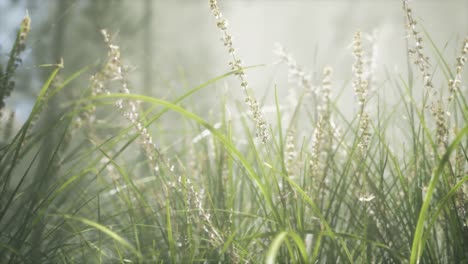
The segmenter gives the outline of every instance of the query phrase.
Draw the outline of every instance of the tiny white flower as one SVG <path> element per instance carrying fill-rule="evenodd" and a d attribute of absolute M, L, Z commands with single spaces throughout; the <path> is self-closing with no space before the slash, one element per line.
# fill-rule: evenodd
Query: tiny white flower
<path fill-rule="evenodd" d="M 359 201 L 364 202 L 368 202 L 372 201 L 375 197 L 373 194 L 369 194 L 371 195 L 359 197 Z"/>

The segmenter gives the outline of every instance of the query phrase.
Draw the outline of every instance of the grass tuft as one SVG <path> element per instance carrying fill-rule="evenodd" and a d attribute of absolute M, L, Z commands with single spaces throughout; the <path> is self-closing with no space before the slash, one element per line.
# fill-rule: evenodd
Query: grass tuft
<path fill-rule="evenodd" d="M 267 111 L 263 111 L 249 86 L 246 73 L 258 66 L 244 67 L 236 51 L 227 23 L 216 1 L 208 0 L 209 6 L 231 60 L 231 71 L 196 85 L 177 98 L 158 98 L 136 93 L 117 40 L 106 30 L 102 30 L 107 56 L 101 64 L 85 66 L 63 78 L 64 62 L 43 65 L 49 72 L 28 118 L 18 130 L 14 129 L 15 112 L 3 110 L 0 147 L 0 263 L 346 263 L 467 263 L 468 255 L 468 113 L 464 69 L 468 52 L 468 38 L 463 39 L 454 61 L 450 62 L 447 50 L 438 48 L 415 16 L 407 0 L 402 1 L 408 36 L 408 59 L 413 61 L 408 76 L 388 74 L 385 81 L 374 75 L 374 68 L 386 62 L 375 62 L 364 32 L 356 31 L 349 57 L 356 59 L 348 67 L 350 74 L 341 86 L 331 67 L 318 67 L 323 74 L 314 74 L 298 63 L 290 52 L 278 44 L 275 53 L 286 68 L 289 85 L 286 99 L 280 96 L 283 87 L 274 87 L 273 122 L 266 123 Z M 190 100 L 197 103 L 200 90 L 214 89 L 231 76 L 238 78 L 245 99 L 239 102 L 229 97 L 220 98 L 219 110 L 212 114 L 196 113 Z M 13 89 L 18 57 L 22 51 L 31 26 L 30 18 L 25 16 L 5 68 L 0 68 L 0 109 Z M 54 108 L 56 113 L 45 111 L 57 97 L 71 89 L 79 90 L 79 96 L 69 96 Z M 341 97 L 347 89 L 356 93 L 345 100 L 354 103 L 354 109 L 344 108 Z M 387 101 L 389 91 L 400 98 L 394 105 Z M 428 49 L 433 49 L 434 58 L 428 56 Z M 163 130 L 168 121 L 172 131 Z M 253 132 L 250 119 L 256 124 Z M 433 84 L 441 78 L 442 85 Z"/>

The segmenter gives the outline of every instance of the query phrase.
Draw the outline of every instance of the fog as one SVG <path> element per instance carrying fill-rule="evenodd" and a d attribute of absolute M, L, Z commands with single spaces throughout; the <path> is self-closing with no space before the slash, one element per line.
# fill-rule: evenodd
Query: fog
<path fill-rule="evenodd" d="M 131 76 L 135 91 L 170 98 L 230 70 L 228 64 L 229 57 L 220 39 L 221 35 L 210 12 L 208 1 L 151 1 L 151 27 L 145 32 L 142 20 L 145 10 L 144 1 L 102 1 L 98 4 L 91 1 L 67 1 L 66 7 L 60 12 L 57 1 L 40 2 L 36 1 L 16 1 L 0 0 L 0 37 L 2 58 L 6 57 L 22 17 L 27 9 L 32 19 L 32 30 L 26 52 L 23 56 L 22 73 L 32 78 L 22 89 L 17 89 L 7 103 L 18 112 L 20 119 L 24 120 L 28 107 L 41 85 L 41 80 L 36 80 L 40 64 L 53 63 L 56 58 L 33 55 L 50 53 L 46 47 L 53 48 L 54 38 L 53 31 L 63 22 L 65 29 L 63 56 L 67 71 L 74 72 L 84 65 L 95 62 L 97 56 L 106 56 L 99 34 L 100 27 L 108 28 L 113 34 L 115 43 L 122 47 L 122 56 L 133 70 Z M 246 1 L 229 0 L 218 2 L 228 22 L 234 45 L 245 66 L 262 64 L 263 66 L 247 71 L 248 79 L 255 95 L 262 98 L 266 95 L 264 105 L 272 105 L 275 84 L 280 95 L 288 95 L 287 67 L 274 64 L 278 59 L 273 52 L 275 43 L 279 43 L 293 55 L 297 63 L 316 76 L 320 76 L 324 66 L 331 66 L 334 70 L 333 81 L 337 87 L 350 80 L 353 60 L 351 45 L 355 31 L 362 31 L 373 61 L 373 77 L 377 87 L 388 80 L 387 74 L 394 76 L 405 75 L 407 70 L 406 35 L 401 1 L 347 1 L 343 0 L 321 1 Z M 412 1 L 414 13 L 438 47 L 443 50 L 446 61 L 453 61 L 462 39 L 468 34 L 468 1 L 462 0 L 438 1 L 434 0 Z M 217 84 L 215 92 L 205 93 L 197 103 L 207 105 L 201 109 L 216 109 L 219 97 L 226 95 L 242 101 L 240 86 L 233 77 Z M 142 87 L 143 60 L 149 60 L 153 74 L 151 87 Z M 151 54 L 145 54 L 142 41 L 150 41 Z M 106 6 L 118 5 L 117 12 L 101 13 L 106 10 Z M 344 89 L 344 99 L 354 95 L 352 89 Z M 435 53 L 429 43 L 425 43 L 427 50 L 431 55 Z M 97 10 L 95 15 L 88 15 L 93 9 Z M 152 36 L 144 38 L 147 31 Z"/>

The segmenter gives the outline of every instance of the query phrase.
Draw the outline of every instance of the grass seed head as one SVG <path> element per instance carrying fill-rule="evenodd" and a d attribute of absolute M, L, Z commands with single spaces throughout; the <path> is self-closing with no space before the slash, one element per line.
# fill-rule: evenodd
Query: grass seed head
<path fill-rule="evenodd" d="M 228 24 L 227 20 L 223 18 L 222 14 L 219 8 L 216 0 L 209 0 L 209 5 L 212 13 L 216 20 L 216 24 L 223 34 L 221 39 L 229 54 L 232 60 L 228 63 L 231 69 L 239 79 L 240 85 L 245 95 L 245 102 L 249 108 L 254 120 L 256 128 L 256 136 L 263 142 L 261 143 L 266 143 L 269 139 L 269 134 L 267 130 L 267 125 L 259 106 L 257 101 L 254 97 L 249 94 L 249 87 L 248 83 L 241 59 L 237 57 L 236 51 L 233 45 L 232 37 L 228 30 Z"/>

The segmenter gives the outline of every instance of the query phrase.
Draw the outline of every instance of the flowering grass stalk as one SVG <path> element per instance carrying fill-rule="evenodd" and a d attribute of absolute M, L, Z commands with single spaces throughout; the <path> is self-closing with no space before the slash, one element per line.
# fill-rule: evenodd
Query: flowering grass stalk
<path fill-rule="evenodd" d="M 216 0 L 209 0 L 211 11 L 214 16 L 216 20 L 217 27 L 221 30 L 222 34 L 222 40 L 228 52 L 232 59 L 229 63 L 232 71 L 235 71 L 235 74 L 238 78 L 243 91 L 245 95 L 245 103 L 249 108 L 256 125 L 256 134 L 259 139 L 264 143 L 268 142 L 269 136 L 266 120 L 265 121 L 258 102 L 251 94 L 250 96 L 249 86 L 243 66 L 241 59 L 239 59 L 235 49 L 233 45 L 232 37 L 228 30 L 228 24 L 227 20 L 223 17 Z"/>
<path fill-rule="evenodd" d="M 0 64 L 0 117 L 5 104 L 5 98 L 9 96 L 13 90 L 15 85 L 15 81 L 11 79 L 13 79 L 16 70 L 21 62 L 20 55 L 25 49 L 27 37 L 30 31 L 31 25 L 31 20 L 27 12 L 26 15 L 23 19 L 15 41 L 11 50 L 8 61 L 4 70 L 2 68 L 1 61 Z"/>
<path fill-rule="evenodd" d="M 81 77 L 84 71 L 79 70 L 54 87 L 53 82 L 64 63 L 57 64 L 42 89 L 31 114 L 21 129 L 8 136 L 10 116 L 3 116 L 7 126 L 1 130 L 0 164 L 0 263 L 337 263 L 464 263 L 468 257 L 467 187 L 468 109 L 464 95 L 464 67 L 468 46 L 465 38 L 452 72 L 445 61 L 446 53 L 432 44 L 439 57 L 428 63 L 408 1 L 402 1 L 413 44 L 410 54 L 422 76 L 419 84 L 391 74 L 378 91 L 372 86 L 381 82 L 370 68 L 360 32 L 354 35 L 352 73 L 343 79 L 326 66 L 317 81 L 282 48 L 276 53 L 287 66 L 288 76 L 304 93 L 291 94 L 294 114 L 285 106 L 287 99 L 275 96 L 276 123 L 268 132 L 258 102 L 250 96 L 245 74 L 216 1 L 210 0 L 210 6 L 231 58 L 231 72 L 213 78 L 175 98 L 164 99 L 131 93 L 130 74 L 123 65 L 119 46 L 115 45 L 107 31 L 102 31 L 108 54 L 103 64 L 89 79 Z M 229 98 L 223 99 L 219 111 L 207 117 L 188 110 L 191 106 L 187 98 L 197 98 L 197 92 L 232 75 L 237 76 L 256 123 L 257 134 L 265 144 L 259 148 L 242 113 L 232 120 L 226 112 Z M 65 106 L 45 130 L 29 129 L 33 119 L 45 114 L 39 110 L 50 102 L 48 98 L 61 93 L 64 86 L 71 89 L 88 88 L 81 96 L 60 102 Z M 357 110 L 350 113 L 343 105 L 335 89 L 344 80 L 342 88 L 355 92 Z M 438 96 L 434 96 L 432 82 L 443 75 L 448 86 L 448 103 L 440 96 L 446 87 L 437 87 Z M 170 131 L 158 130 L 157 143 L 164 148 L 164 158 L 156 146 L 152 128 L 162 126 L 166 123 L 184 128 Z M 395 105 L 386 102 L 381 90 L 398 93 L 401 97 Z M 37 158 L 52 137 L 57 138 L 50 154 Z M 422 103 L 412 96 L 417 86 L 425 95 Z M 425 119 L 428 96 L 432 110 L 433 119 Z M 310 93 L 317 97 L 310 107 L 300 107 L 308 102 Z M 374 67 L 382 67 L 386 62 L 372 61 Z M 79 116 L 84 126 L 72 126 Z M 435 145 L 443 142 L 444 147 L 435 152 Z M 45 173 L 35 173 L 37 167 L 43 168 Z M 370 104 L 375 98 L 378 103 L 375 108 Z"/>

